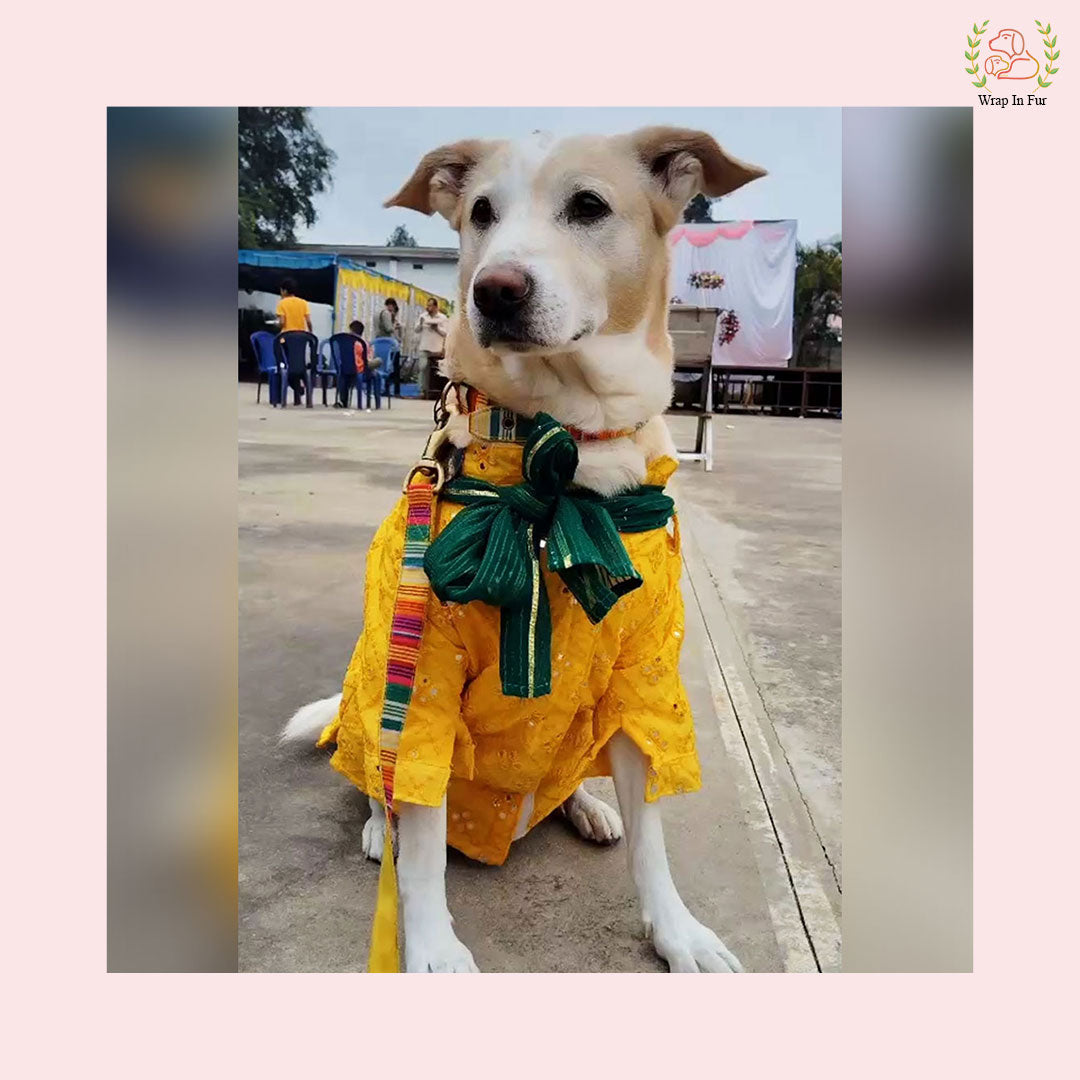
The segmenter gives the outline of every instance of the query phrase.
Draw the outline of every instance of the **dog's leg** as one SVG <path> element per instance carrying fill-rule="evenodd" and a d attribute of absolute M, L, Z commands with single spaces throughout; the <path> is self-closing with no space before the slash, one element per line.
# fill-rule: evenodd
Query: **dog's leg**
<path fill-rule="evenodd" d="M 678 894 L 668 865 L 658 804 L 645 802 L 646 778 L 646 759 L 629 737 L 619 731 L 610 741 L 609 752 L 618 800 L 628 838 L 628 853 L 632 878 L 637 891 L 646 934 L 651 939 L 658 954 L 667 961 L 672 972 L 740 972 L 743 968 L 715 933 L 693 917 Z"/>
<path fill-rule="evenodd" d="M 623 834 L 622 821 L 617 811 L 601 799 L 588 792 L 582 784 L 562 805 L 560 809 L 581 836 L 602 844 L 610 844 L 619 840 Z"/>
<path fill-rule="evenodd" d="M 454 934 L 447 903 L 445 882 L 447 821 L 445 797 L 440 807 L 428 807 L 404 803 L 398 804 L 398 830 L 399 852 L 397 864 L 398 887 L 402 907 L 405 944 L 405 967 L 407 972 L 474 972 L 478 970 L 469 951 Z"/>
<path fill-rule="evenodd" d="M 368 858 L 380 863 L 383 855 L 385 835 L 385 814 L 382 804 L 373 798 L 369 797 L 370 814 L 363 828 L 362 835 L 362 852 Z"/>

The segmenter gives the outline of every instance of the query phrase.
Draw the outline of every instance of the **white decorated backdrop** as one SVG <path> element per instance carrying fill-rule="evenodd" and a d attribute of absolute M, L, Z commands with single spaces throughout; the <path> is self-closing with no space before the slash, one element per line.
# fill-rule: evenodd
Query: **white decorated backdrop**
<path fill-rule="evenodd" d="M 714 340 L 713 363 L 736 365 L 774 366 L 786 364 L 791 356 L 797 221 L 791 220 L 760 222 L 726 222 L 678 225 L 669 236 L 671 255 L 670 295 L 685 304 L 735 310 L 741 326 L 733 340 L 721 346 Z M 701 288 L 688 284 L 691 273 L 718 272 L 725 280 L 721 289 Z"/>

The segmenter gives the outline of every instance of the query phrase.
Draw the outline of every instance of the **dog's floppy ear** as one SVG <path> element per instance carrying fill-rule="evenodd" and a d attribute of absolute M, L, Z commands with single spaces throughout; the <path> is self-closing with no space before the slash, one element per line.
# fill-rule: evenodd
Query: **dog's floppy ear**
<path fill-rule="evenodd" d="M 437 211 L 445 217 L 456 227 L 457 208 L 469 173 L 494 147 L 497 143 L 476 139 L 469 139 L 437 148 L 424 156 L 412 175 L 398 192 L 384 203 L 385 207 L 401 206 L 429 215 Z"/>
<path fill-rule="evenodd" d="M 648 173 L 659 202 L 654 201 L 654 209 L 660 209 L 658 223 L 670 227 L 688 201 L 698 192 L 713 197 L 728 194 L 750 181 L 765 175 L 767 170 L 743 162 L 727 154 L 710 134 L 700 131 L 662 126 L 641 129 L 628 136 L 633 151 Z"/>

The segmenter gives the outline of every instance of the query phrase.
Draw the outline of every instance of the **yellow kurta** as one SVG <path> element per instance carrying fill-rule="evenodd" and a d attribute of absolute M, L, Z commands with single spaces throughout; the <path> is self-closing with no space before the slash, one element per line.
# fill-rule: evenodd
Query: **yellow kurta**
<path fill-rule="evenodd" d="M 535 793 L 530 828 L 565 801 L 585 777 L 611 774 L 605 744 L 622 729 L 649 759 L 646 800 L 699 788 L 700 776 L 691 713 L 677 668 L 684 626 L 679 580 L 681 562 L 676 527 L 621 535 L 629 555 L 644 583 L 621 598 L 600 624 L 593 625 L 556 573 L 543 569 L 552 615 L 552 693 L 540 698 L 520 699 L 502 696 L 499 669 L 499 609 L 482 603 L 443 604 L 433 595 L 429 598 L 412 699 L 399 743 L 394 800 L 432 806 L 448 799 L 448 842 L 468 856 L 497 865 L 506 859 L 524 796 Z M 381 799 L 379 739 L 390 625 L 403 547 L 406 503 L 404 497 L 378 530 L 367 558 L 364 628 L 345 676 L 339 716 L 322 734 L 319 745 L 337 743 L 331 764 L 369 795 Z M 501 485 L 521 482 L 521 444 L 473 442 L 465 454 L 464 473 Z M 650 464 L 646 484 L 663 485 L 675 470 L 675 461 L 662 457 Z M 434 516 L 433 538 L 461 507 L 441 500 Z"/>

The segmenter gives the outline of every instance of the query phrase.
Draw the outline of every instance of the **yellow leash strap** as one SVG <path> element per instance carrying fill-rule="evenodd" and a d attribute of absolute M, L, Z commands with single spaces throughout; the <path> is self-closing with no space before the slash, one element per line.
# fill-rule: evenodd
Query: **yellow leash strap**
<path fill-rule="evenodd" d="M 368 961 L 368 971 L 374 973 L 400 972 L 400 963 L 398 941 L 398 902 L 396 872 L 393 849 L 392 824 L 392 811 L 388 811 L 385 832 L 385 837 Z"/>

